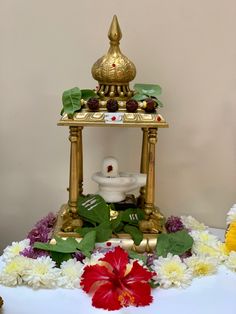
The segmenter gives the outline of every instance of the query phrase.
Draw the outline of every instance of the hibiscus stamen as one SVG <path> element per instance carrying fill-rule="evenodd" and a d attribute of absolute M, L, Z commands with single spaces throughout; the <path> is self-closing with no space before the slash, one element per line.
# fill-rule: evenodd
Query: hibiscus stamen
<path fill-rule="evenodd" d="M 135 298 L 127 291 L 122 291 L 120 295 L 118 297 L 118 301 L 119 301 L 121 305 L 126 307 L 130 305 L 135 305 Z"/>

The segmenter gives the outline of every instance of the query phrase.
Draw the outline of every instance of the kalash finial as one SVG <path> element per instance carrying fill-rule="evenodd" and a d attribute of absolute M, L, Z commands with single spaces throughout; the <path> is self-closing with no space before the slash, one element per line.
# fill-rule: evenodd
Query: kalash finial
<path fill-rule="evenodd" d="M 119 42 L 122 37 L 122 33 L 119 25 L 118 20 L 116 15 L 114 15 L 108 34 L 108 38 L 110 39 L 110 47 L 106 55 L 105 55 L 96 61 L 92 68 L 92 74 L 94 79 L 98 81 L 99 85 L 98 91 L 98 95 L 104 98 L 110 98 L 125 99 L 129 98 L 133 96 L 133 92 L 129 88 L 129 82 L 133 80 L 136 74 L 136 70 L 135 66 L 126 56 L 121 53 L 119 46 Z"/>

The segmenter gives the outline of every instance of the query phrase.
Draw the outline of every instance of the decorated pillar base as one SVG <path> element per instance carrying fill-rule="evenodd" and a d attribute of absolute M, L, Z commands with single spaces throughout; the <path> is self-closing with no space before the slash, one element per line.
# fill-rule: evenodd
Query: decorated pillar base
<path fill-rule="evenodd" d="M 152 207 L 152 208 L 145 208 L 145 212 L 148 209 L 148 213 L 151 213 L 147 215 L 146 214 L 145 220 L 140 221 L 139 226 L 140 231 L 144 233 L 158 234 L 159 233 L 165 232 L 165 218 L 160 212 L 158 207 Z"/>
<path fill-rule="evenodd" d="M 139 245 L 135 245 L 130 235 L 125 233 L 119 233 L 121 234 L 114 235 L 107 241 L 103 243 L 96 243 L 96 247 L 108 247 L 120 245 L 124 250 L 130 250 L 134 251 L 138 253 L 142 253 L 146 252 L 150 253 L 154 251 L 156 246 L 157 240 L 158 235 L 153 233 L 143 233 L 143 239 Z M 78 220 L 76 223 L 76 219 L 71 219 L 71 216 L 67 216 L 68 210 L 68 204 L 63 204 L 58 214 L 57 221 L 54 230 L 53 237 L 58 236 L 63 238 L 74 237 L 78 242 L 82 240 L 80 236 L 75 230 L 80 227 Z M 78 221 L 78 226 L 77 224 Z"/>

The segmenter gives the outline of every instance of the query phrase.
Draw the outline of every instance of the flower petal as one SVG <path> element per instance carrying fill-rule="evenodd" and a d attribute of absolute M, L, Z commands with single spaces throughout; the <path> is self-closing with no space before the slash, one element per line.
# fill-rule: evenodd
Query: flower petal
<path fill-rule="evenodd" d="M 102 308 L 108 310 L 117 310 L 121 308 L 122 307 L 119 301 L 118 300 L 118 293 L 114 286 L 110 282 L 102 285 L 97 289 L 93 296 L 92 301 L 92 305 L 97 308 Z"/>
<path fill-rule="evenodd" d="M 153 273 L 146 269 L 142 266 L 136 261 L 134 261 L 133 266 L 130 272 L 124 277 L 123 282 L 126 286 L 126 284 L 131 284 L 135 282 L 146 281 L 150 280 L 154 274 L 155 273 Z"/>
<path fill-rule="evenodd" d="M 118 274 L 121 276 L 123 276 L 125 272 L 127 263 L 128 263 L 128 253 L 121 248 L 122 247 L 117 246 L 114 250 L 109 252 L 105 254 L 105 257 L 100 259 L 100 261 L 104 261 L 110 264 L 113 268 L 114 273 Z"/>
<path fill-rule="evenodd" d="M 96 264 L 97 265 L 87 266 L 84 269 L 84 271 L 81 277 L 81 286 L 82 286 L 84 291 L 88 293 L 93 285 L 94 284 L 98 281 L 107 281 L 114 276 L 113 275 L 113 274 L 109 272 L 109 271 L 105 266 L 101 266 Z"/>
<path fill-rule="evenodd" d="M 138 306 L 143 306 L 148 305 L 153 301 L 153 297 L 151 295 L 151 288 L 149 284 L 147 283 L 139 282 L 135 282 L 133 283 L 125 286 L 131 296 L 133 297 L 133 304 L 129 304 L 131 305 Z"/>

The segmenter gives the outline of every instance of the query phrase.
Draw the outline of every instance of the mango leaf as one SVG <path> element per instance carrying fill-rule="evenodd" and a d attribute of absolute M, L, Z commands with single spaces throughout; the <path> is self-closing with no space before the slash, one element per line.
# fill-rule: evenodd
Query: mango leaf
<path fill-rule="evenodd" d="M 72 88 L 72 89 L 64 91 L 62 96 L 62 100 L 64 112 L 68 114 L 68 115 L 72 115 L 76 112 L 74 111 L 79 111 L 81 108 L 81 90 L 77 87 Z"/>
<path fill-rule="evenodd" d="M 122 214 L 122 218 L 121 218 L 123 222 L 126 222 L 133 225 L 137 225 L 138 224 L 140 220 L 144 219 L 144 217 L 145 215 L 143 210 L 138 208 L 131 208 L 124 210 Z"/>
<path fill-rule="evenodd" d="M 82 237 L 83 237 L 88 233 L 93 230 L 96 231 L 96 242 L 104 242 L 108 240 L 112 235 L 112 231 L 111 226 L 109 222 L 104 222 L 102 223 L 96 227 L 93 228 L 93 227 L 80 228 L 76 230 L 81 236 Z"/>
<path fill-rule="evenodd" d="M 96 91 L 88 89 L 85 89 L 81 90 L 81 99 L 88 100 L 90 98 L 98 98 L 98 95 L 94 92 Z"/>
<path fill-rule="evenodd" d="M 72 258 L 71 254 L 69 253 L 52 252 L 51 252 L 50 255 L 53 261 L 55 261 L 58 267 L 60 267 L 61 263 L 68 260 Z"/>
<path fill-rule="evenodd" d="M 149 97 L 153 96 L 156 97 L 161 94 L 161 87 L 159 85 L 153 84 L 135 84 L 134 87 L 135 91 L 136 91 L 140 94 L 145 95 Z"/>
<path fill-rule="evenodd" d="M 139 245 L 143 239 L 143 235 L 142 233 L 137 227 L 129 225 L 125 225 L 124 227 L 124 231 L 130 234 L 133 240 L 135 245 Z"/>
<path fill-rule="evenodd" d="M 90 257 L 93 250 L 95 246 L 96 238 L 96 232 L 95 230 L 91 230 L 91 231 L 87 233 L 84 237 L 78 244 L 78 248 L 86 257 Z"/>
<path fill-rule="evenodd" d="M 145 265 L 147 262 L 147 256 L 142 254 L 140 254 L 136 252 L 129 250 L 128 249 L 128 254 L 131 259 L 136 259 L 141 260 Z"/>
<path fill-rule="evenodd" d="M 110 217 L 110 213 L 108 205 L 106 203 L 103 198 L 99 195 L 89 195 L 85 197 L 79 198 L 78 203 L 78 213 L 81 217 L 90 222 L 97 223 L 101 223 L 107 221 L 109 221 Z"/>
<path fill-rule="evenodd" d="M 193 242 L 193 238 L 189 235 L 187 231 L 183 230 L 176 232 L 175 233 L 163 234 L 158 235 L 157 242 L 156 251 L 158 256 L 161 256 L 166 257 L 168 253 L 170 253 L 174 255 L 181 255 L 187 251 L 192 248 Z"/>
<path fill-rule="evenodd" d="M 56 243 L 56 244 L 43 243 L 39 242 L 35 242 L 34 244 L 34 248 L 40 249 L 53 252 L 66 253 L 73 253 L 77 251 L 78 247 L 78 242 L 73 238 L 68 238 L 64 240 L 63 239 L 59 237 L 55 237 Z"/>

